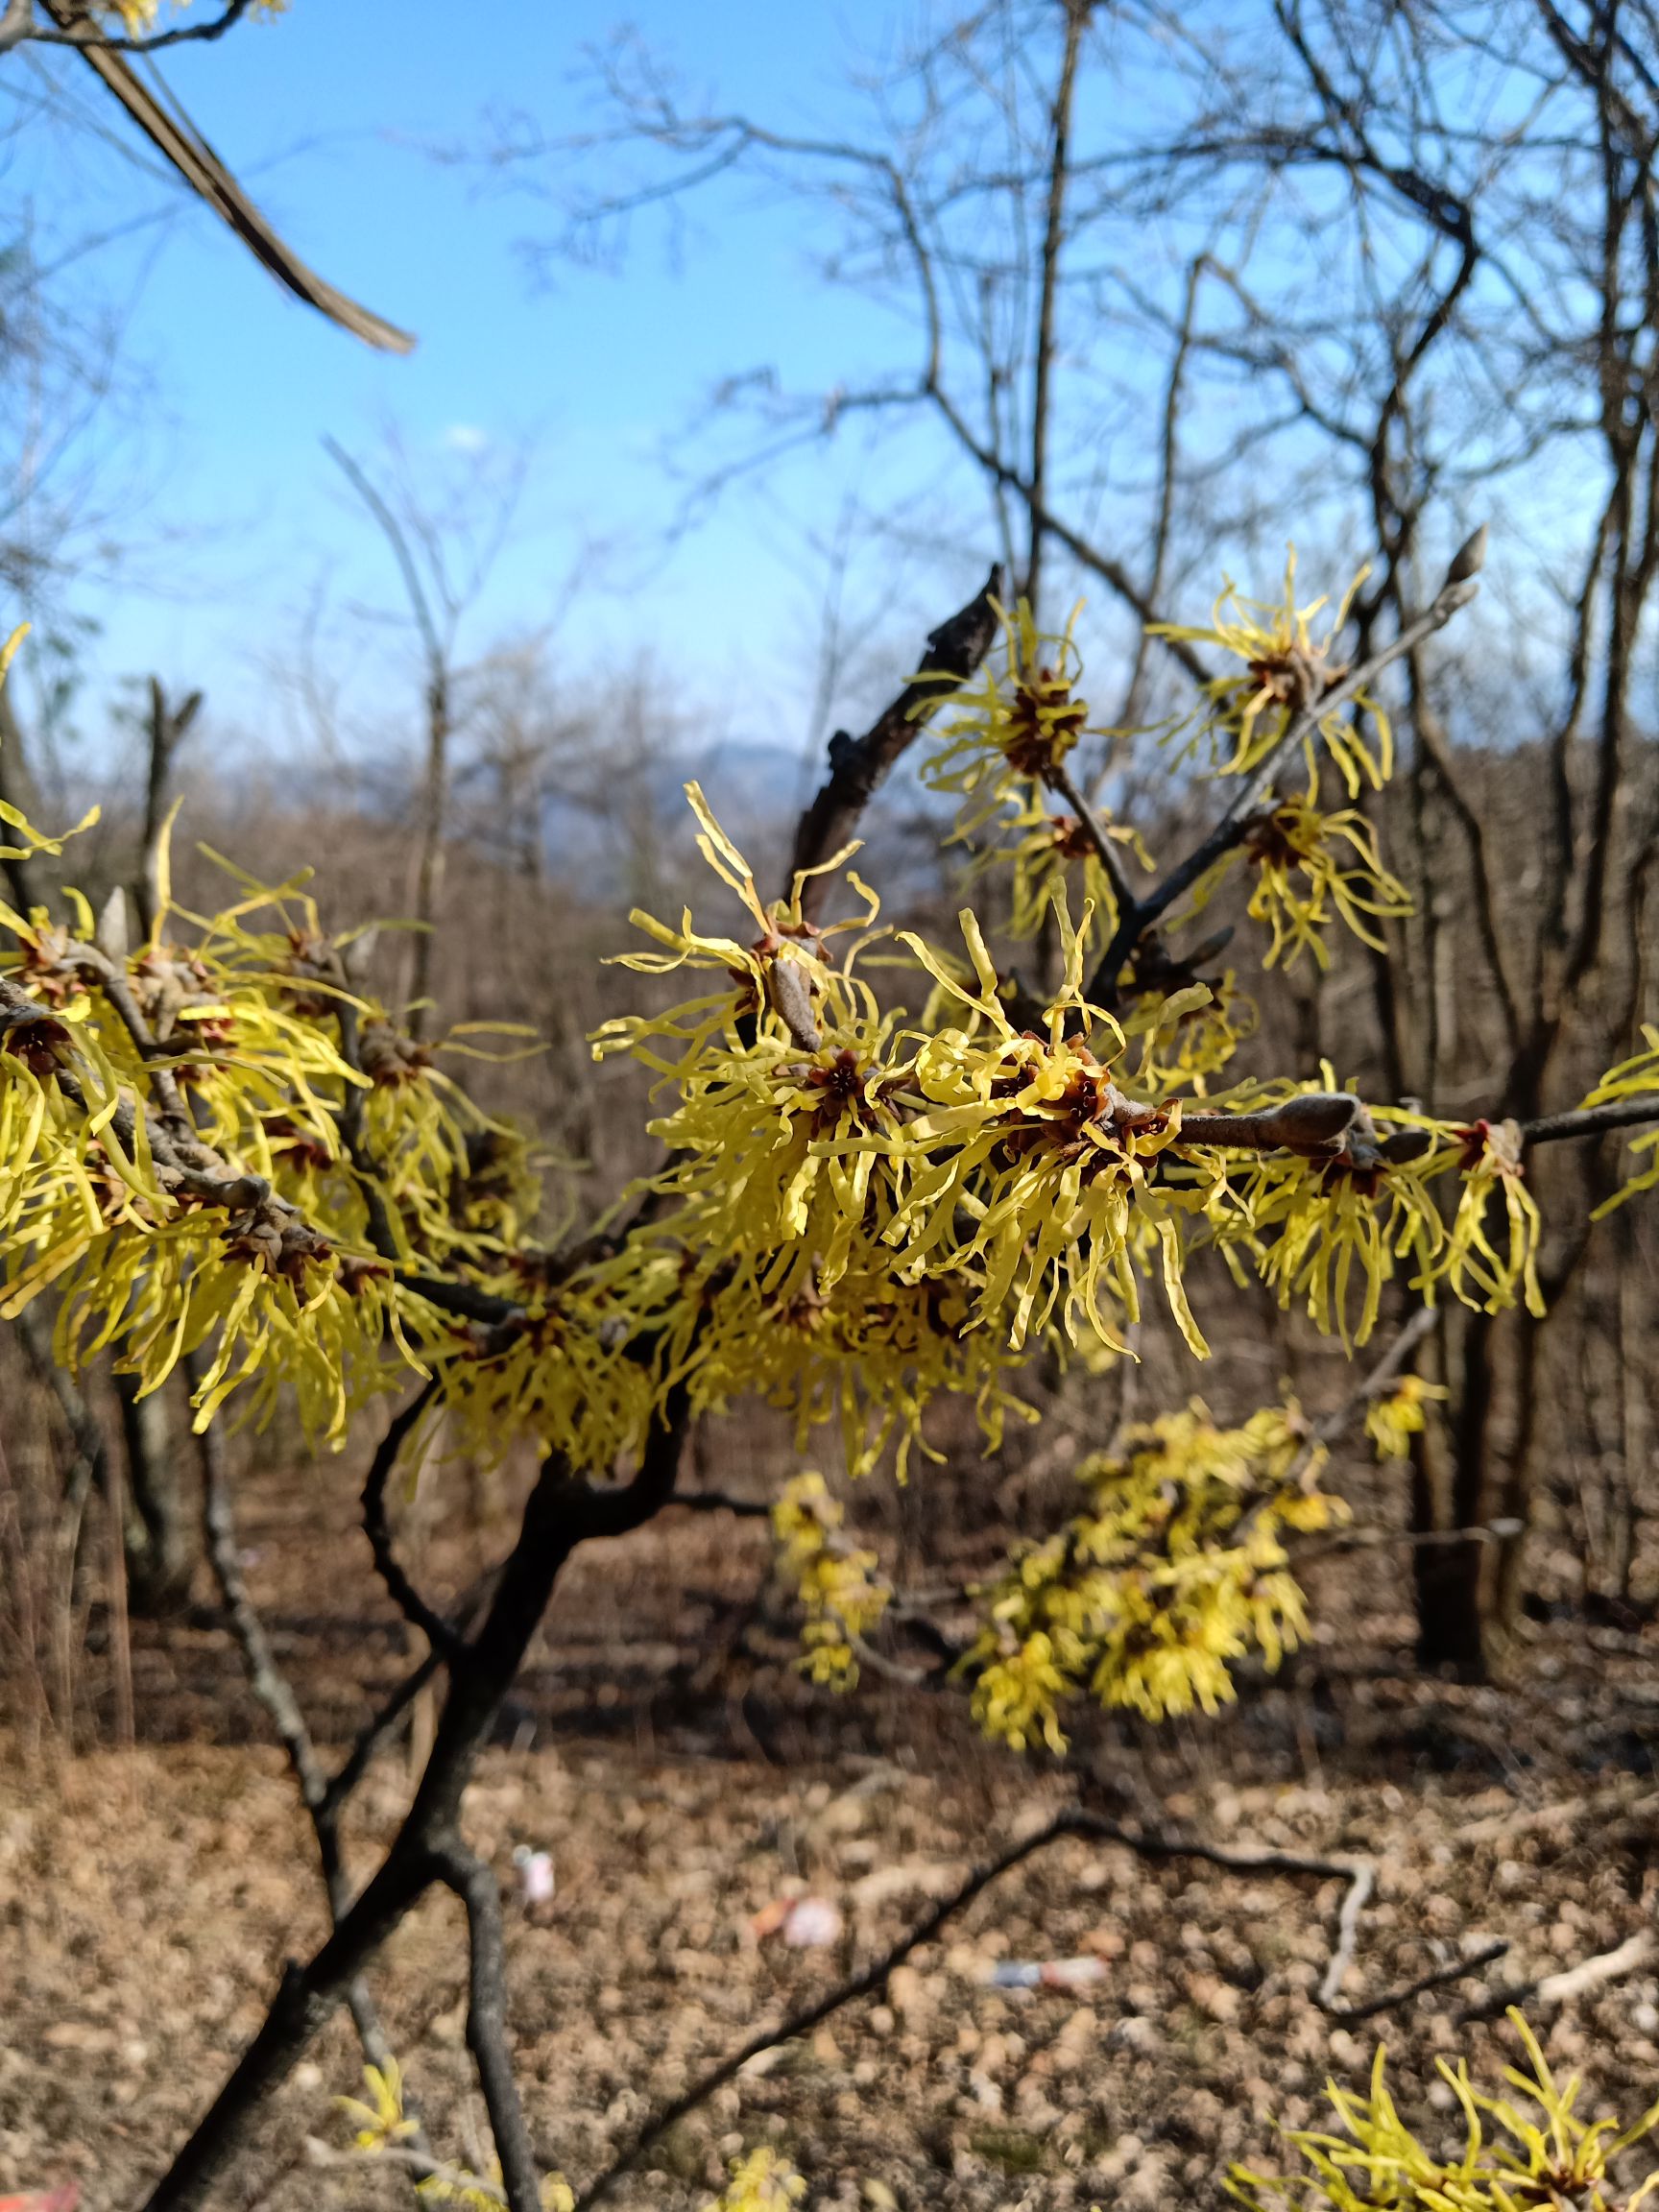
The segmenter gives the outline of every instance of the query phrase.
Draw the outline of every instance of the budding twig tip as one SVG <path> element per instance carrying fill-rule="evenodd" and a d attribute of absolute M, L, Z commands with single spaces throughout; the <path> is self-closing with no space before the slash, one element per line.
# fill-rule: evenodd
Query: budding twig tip
<path fill-rule="evenodd" d="M 1455 555 L 1447 570 L 1446 583 L 1450 586 L 1462 584 L 1478 576 L 1484 566 L 1489 538 L 1488 524 L 1482 523 L 1463 543 Z"/>

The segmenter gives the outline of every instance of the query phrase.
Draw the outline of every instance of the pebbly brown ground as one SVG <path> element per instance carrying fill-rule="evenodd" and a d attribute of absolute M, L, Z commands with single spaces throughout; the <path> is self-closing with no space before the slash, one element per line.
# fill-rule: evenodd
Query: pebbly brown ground
<path fill-rule="evenodd" d="M 1147 1864 L 1122 1849 L 1063 1843 L 1001 1881 L 870 2000 L 760 2063 L 679 2128 L 616 2204 L 673 2212 L 705 2204 L 737 2151 L 775 2142 L 808 2175 L 812 2205 L 962 2212 L 1218 2204 L 1229 2161 L 1274 2157 L 1271 2119 L 1318 2121 L 1326 2076 L 1358 2086 L 1382 2036 L 1402 2104 L 1437 2131 L 1454 2128 L 1434 2056 L 1461 2051 L 1489 2083 L 1515 2047 L 1503 2025 L 1456 2024 L 1462 2007 L 1650 1933 L 1659 1900 L 1659 1638 L 1555 1623 L 1537 1629 L 1507 1689 L 1467 1690 L 1414 1679 L 1374 1559 L 1323 1590 L 1321 1645 L 1218 1721 L 1160 1732 L 1109 1724 L 1080 1747 L 1079 1769 L 1106 1810 L 1214 1839 L 1375 1858 L 1379 1873 L 1345 1995 L 1361 2002 L 1502 1936 L 1514 1947 L 1503 1961 L 1373 2023 L 1343 2027 L 1312 2002 L 1333 1940 L 1340 1883 Z M 955 1695 L 877 1681 L 838 1701 L 791 1674 L 787 1625 L 760 1605 L 764 1531 L 680 1514 L 573 1574 L 516 1709 L 468 1800 L 469 1828 L 509 1894 L 514 2037 L 542 2152 L 580 2187 L 650 2111 L 723 2054 L 885 1946 L 967 1869 L 1068 1796 L 1078 1777 L 975 1744 Z M 0 2192 L 74 2176 L 93 2211 L 134 2204 L 262 2014 L 284 1959 L 324 1932 L 306 1828 L 223 1631 L 206 1610 L 166 1631 L 135 1627 L 136 1748 L 66 1751 L 42 1731 L 0 1735 Z M 400 1635 L 383 1611 L 366 1617 L 348 1489 L 309 1494 L 252 1486 L 243 1519 L 252 1581 L 325 1741 L 339 1743 L 404 1662 Z M 409 2202 L 399 2177 L 344 2159 L 350 2133 L 332 2100 L 357 2087 L 358 2055 L 336 2023 L 289 2084 L 216 2203 L 285 2212 Z M 391 2035 L 443 2152 L 465 2161 L 479 2130 L 463 2035 L 463 1958 L 454 1907 L 435 1898 L 399 1933 L 373 1980 Z M 1649 1960 L 1571 2003 L 1536 2008 L 1551 2056 L 1587 2075 L 1586 2103 L 1632 2113 L 1659 2093 L 1659 1944 Z M 761 1908 L 802 1890 L 835 1902 L 846 1926 L 833 1949 L 795 1952 L 750 1930 Z M 367 1871 L 407 1800 L 401 1754 L 375 1769 L 350 1834 L 353 1867 Z M 1104 1977 L 1084 1990 L 1000 1991 L 986 1984 L 997 1960 L 1096 1957 Z M 560 1888 L 550 1922 L 534 1926 L 514 1900 L 513 1847 L 550 1850 Z M 421 1558 L 436 1588 L 461 1588 L 476 1562 L 428 1543 Z M 94 1651 L 84 1687 L 108 1735 L 108 1683 Z"/>
<path fill-rule="evenodd" d="M 815 2203 L 974 2208 L 1216 2201 L 1228 2160 L 1271 2155 L 1270 2113 L 1306 2124 L 1327 2073 L 1358 2083 L 1381 2032 L 1399 2052 L 1398 2086 L 1408 2106 L 1445 2113 L 1432 2056 L 1464 2049 L 1478 2073 L 1495 2074 L 1506 2031 L 1454 2026 L 1455 2011 L 1484 1990 L 1603 1953 L 1651 1926 L 1659 1885 L 1659 1778 L 1540 1762 L 1502 1782 L 1422 1773 L 1408 1783 L 1205 1781 L 1164 1794 L 1164 1814 L 1209 1837 L 1377 1856 L 1379 1894 L 1365 1915 L 1349 1995 L 1374 1995 L 1497 1935 L 1512 1939 L 1510 1959 L 1375 2026 L 1335 2026 L 1311 2002 L 1330 1947 L 1340 1885 L 1189 1867 L 1152 1869 L 1125 1851 L 1064 1843 L 1003 1881 L 896 1977 L 885 2003 L 864 2003 L 717 2096 L 618 2202 L 676 2208 L 704 2201 L 730 2153 L 778 2142 L 811 2177 Z M 510 1886 L 516 1842 L 552 1851 L 560 1891 L 550 1925 L 513 1912 L 514 2028 L 535 2128 L 548 2159 L 581 2182 L 646 2112 L 711 2060 L 894 1936 L 939 1890 L 1061 1792 L 1003 1762 L 945 1778 L 875 1758 L 797 1770 L 570 1743 L 490 1754 L 468 1804 L 471 1836 Z M 6 1769 L 0 1839 L 5 2030 L 0 2034 L 0 2188 L 76 2175 L 95 2207 L 132 2204 L 259 2014 L 284 1956 L 322 1933 L 303 1832 L 280 1761 L 267 1748 L 169 1745 Z M 400 1933 L 376 1982 L 393 2037 L 440 2143 L 460 2157 L 473 2133 L 453 1910 L 434 1901 Z M 353 2046 L 336 2027 L 289 2085 L 222 2200 L 228 2206 L 373 2205 L 400 2191 L 364 2169 L 319 2165 L 309 2144 L 346 2145 L 331 2097 L 356 2085 Z M 1659 2077 L 1659 1965 L 1546 2015 L 1550 2050 L 1624 2111 L 1652 2099 Z M 754 1913 L 801 1885 L 841 1906 L 847 1932 L 833 1951 L 791 1952 L 749 1934 Z M 999 1992 L 984 1984 L 994 1960 L 1092 1954 L 1106 1973 L 1089 1991 Z M 1551 1717 L 1439 1694 L 1437 1725 L 1517 1741 Z M 355 1842 L 363 1865 L 397 1818 L 404 1785 L 395 1769 L 373 1784 Z"/>

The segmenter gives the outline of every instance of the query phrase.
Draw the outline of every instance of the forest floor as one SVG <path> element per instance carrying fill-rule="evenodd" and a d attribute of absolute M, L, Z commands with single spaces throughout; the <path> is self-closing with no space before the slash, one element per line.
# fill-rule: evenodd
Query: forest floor
<path fill-rule="evenodd" d="M 735 2153 L 773 2143 L 810 2178 L 809 2205 L 954 2212 L 1220 2204 L 1231 2162 L 1294 2164 L 1271 2124 L 1323 2125 L 1326 2078 L 1358 2089 L 1382 2039 L 1402 2107 L 1441 2138 L 1459 2125 L 1434 2058 L 1466 2053 L 1475 2080 L 1495 2090 L 1518 2045 L 1502 2018 L 1461 2019 L 1503 1993 L 1633 1944 L 1613 1979 L 1529 2006 L 1552 2061 L 1586 2075 L 1585 2108 L 1634 2117 L 1659 2087 L 1659 1636 L 1541 1623 L 1503 1687 L 1467 1688 L 1413 1676 L 1391 1568 L 1352 1565 L 1316 1647 L 1212 1723 L 1093 1727 L 1073 1767 L 1020 1760 L 975 1742 L 957 1695 L 873 1679 L 839 1700 L 792 1673 L 786 1634 L 754 1599 L 764 1581 L 764 1528 L 680 1513 L 573 1569 L 500 1744 L 487 1753 L 467 1803 L 468 1829 L 508 1894 L 513 2033 L 533 2128 L 546 2160 L 582 2188 L 652 2113 L 706 2067 L 889 1945 L 962 1876 L 1077 1793 L 1126 1824 L 1375 1863 L 1342 2002 L 1358 2006 L 1503 1938 L 1505 1957 L 1370 2020 L 1343 2022 L 1318 2005 L 1345 1881 L 1142 1859 L 1122 1846 L 1059 1841 L 998 1881 L 871 1996 L 758 2061 L 670 2132 L 612 2202 L 672 2212 L 707 2203 Z M 206 1608 L 165 1629 L 134 1626 L 135 1744 L 77 1752 L 20 1722 L 0 1738 L 0 2192 L 75 2178 L 91 2212 L 134 2205 L 262 2015 L 283 1962 L 325 1932 L 307 1828 L 225 1632 Z M 366 1619 L 346 1520 L 259 1500 L 244 1515 L 251 1576 L 325 1743 L 340 1743 L 408 1658 L 388 1617 Z M 408 2203 L 403 2177 L 354 2157 L 337 2097 L 359 2089 L 359 2055 L 336 2021 L 276 2099 L 215 2205 L 279 2212 Z M 463 1947 L 452 1903 L 430 1899 L 397 1935 L 373 1980 L 390 2035 L 440 2152 L 466 2164 L 478 2132 L 466 2048 Z M 349 1831 L 352 1868 L 367 1871 L 407 1803 L 406 1759 L 395 1752 L 371 1775 Z M 780 1901 L 809 1894 L 836 1907 L 842 1927 L 828 1946 L 796 1950 L 763 1930 Z M 557 1895 L 535 1918 L 518 1904 L 512 1853 L 520 1844 L 552 1855 Z M 996 1987 L 998 1964 L 1092 1960 L 1071 1986 Z M 107 1656 L 91 1655 L 86 1692 L 108 1726 Z M 468 1561 L 428 1555 L 441 1584 L 464 1586 Z"/>

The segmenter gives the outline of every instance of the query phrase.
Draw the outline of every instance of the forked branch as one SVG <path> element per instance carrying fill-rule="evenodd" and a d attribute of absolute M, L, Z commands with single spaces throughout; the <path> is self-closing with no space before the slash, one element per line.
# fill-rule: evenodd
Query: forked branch
<path fill-rule="evenodd" d="M 1143 932 L 1246 836 L 1252 818 L 1269 796 L 1284 760 L 1318 731 L 1321 721 L 1369 688 L 1386 668 L 1442 628 L 1479 593 L 1478 572 L 1485 554 L 1482 529 L 1455 556 L 1444 584 L 1431 607 L 1358 666 L 1353 668 L 1288 717 L 1283 733 L 1253 772 L 1241 780 L 1227 808 L 1205 837 L 1145 896 L 1121 904 L 1118 925 L 1089 985 L 1089 999 L 1111 1010 L 1118 1002 L 1119 975 Z"/>

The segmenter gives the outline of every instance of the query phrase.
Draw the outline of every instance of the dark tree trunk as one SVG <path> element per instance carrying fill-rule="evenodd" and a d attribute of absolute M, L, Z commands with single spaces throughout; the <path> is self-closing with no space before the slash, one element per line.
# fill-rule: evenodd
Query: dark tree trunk
<path fill-rule="evenodd" d="M 131 1608 L 147 1619 L 178 1613 L 186 1604 L 202 1548 L 199 1519 L 163 1395 L 159 1391 L 140 1399 L 136 1377 L 117 1374 L 115 1381 L 125 1449 L 129 1508 L 124 1531 Z"/>
<path fill-rule="evenodd" d="M 1444 1439 L 1432 1426 L 1418 1438 L 1413 1460 L 1413 1533 L 1422 1537 L 1478 1526 L 1486 1490 L 1486 1468 L 1493 1406 L 1492 1320 L 1476 1314 L 1444 1355 L 1454 1396 L 1450 1432 Z M 1483 1611 L 1483 1546 L 1476 1540 L 1418 1544 L 1414 1553 L 1418 1663 L 1427 1671 L 1449 1669 L 1464 1679 L 1480 1680 L 1487 1671 L 1488 1656 Z"/>

